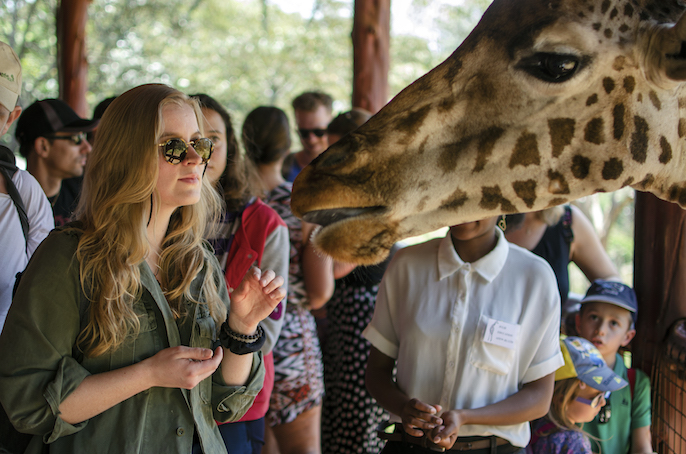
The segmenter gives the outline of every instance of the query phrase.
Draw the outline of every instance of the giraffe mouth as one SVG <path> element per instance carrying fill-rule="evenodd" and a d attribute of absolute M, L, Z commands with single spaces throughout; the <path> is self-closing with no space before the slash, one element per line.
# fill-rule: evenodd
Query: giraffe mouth
<path fill-rule="evenodd" d="M 320 225 L 325 227 L 335 223 L 349 219 L 371 214 L 377 215 L 387 210 L 382 206 L 375 206 L 377 207 L 355 208 L 342 208 L 319 210 L 308 212 L 303 215 L 303 219 L 307 222 Z"/>

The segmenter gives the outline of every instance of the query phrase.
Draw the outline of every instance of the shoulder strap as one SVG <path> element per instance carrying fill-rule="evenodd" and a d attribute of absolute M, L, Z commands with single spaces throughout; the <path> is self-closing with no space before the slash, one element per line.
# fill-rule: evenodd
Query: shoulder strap
<path fill-rule="evenodd" d="M 0 172 L 5 179 L 7 191 L 15 206 L 18 214 L 25 240 L 27 250 L 28 248 L 28 240 L 29 224 L 26 209 L 22 199 L 12 179 L 12 177 L 18 169 L 14 163 L 11 163 L 5 160 L 5 153 L 2 153 L 0 160 Z"/>
<path fill-rule="evenodd" d="M 631 399 L 633 400 L 634 396 L 635 383 L 636 379 L 636 369 L 632 368 L 628 368 L 630 369 L 627 369 L 627 376 L 629 384 L 630 390 Z"/>

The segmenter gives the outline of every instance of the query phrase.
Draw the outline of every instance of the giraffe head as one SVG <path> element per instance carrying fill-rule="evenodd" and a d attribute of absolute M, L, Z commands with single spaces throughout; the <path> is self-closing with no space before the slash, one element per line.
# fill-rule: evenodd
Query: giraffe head
<path fill-rule="evenodd" d="M 306 220 L 323 225 L 316 242 L 322 250 L 338 260 L 369 264 L 382 260 L 395 241 L 446 226 L 500 214 L 539 210 L 597 192 L 612 191 L 630 185 L 686 207 L 686 158 L 683 139 L 686 132 L 686 101 L 682 81 L 686 80 L 686 19 L 682 0 L 495 0 L 474 30 L 447 60 L 404 90 L 367 123 L 329 149 L 302 171 L 293 186 L 292 211 Z"/>

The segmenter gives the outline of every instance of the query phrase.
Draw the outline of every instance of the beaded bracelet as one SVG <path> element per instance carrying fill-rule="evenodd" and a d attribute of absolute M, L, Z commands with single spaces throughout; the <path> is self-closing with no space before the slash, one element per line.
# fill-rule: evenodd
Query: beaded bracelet
<path fill-rule="evenodd" d="M 264 330 L 261 325 L 258 325 L 256 333 L 252 335 L 245 335 L 237 333 L 230 329 L 227 319 L 222 325 L 220 332 L 220 342 L 223 347 L 229 349 L 233 354 L 242 355 L 259 351 L 266 341 Z"/>

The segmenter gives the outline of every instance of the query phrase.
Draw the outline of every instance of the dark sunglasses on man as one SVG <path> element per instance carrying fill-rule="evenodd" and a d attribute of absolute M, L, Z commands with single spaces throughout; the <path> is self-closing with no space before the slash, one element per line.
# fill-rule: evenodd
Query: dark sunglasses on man
<path fill-rule="evenodd" d="M 80 131 L 80 133 L 69 135 L 68 136 L 51 134 L 51 135 L 44 136 L 51 140 L 67 140 L 71 141 L 75 145 L 81 145 L 86 139 L 86 133 Z"/>
<path fill-rule="evenodd" d="M 302 138 L 307 138 L 310 134 L 314 134 L 316 137 L 320 138 L 327 134 L 327 130 L 325 129 L 305 129 L 301 128 L 297 130 L 299 134 Z"/>
<path fill-rule="evenodd" d="M 213 144 L 211 140 L 207 138 L 201 138 L 192 140 L 188 142 L 180 138 L 172 138 L 163 143 L 158 144 L 159 147 L 163 147 L 163 153 L 167 162 L 175 165 L 181 163 L 187 155 L 188 146 L 192 146 L 195 151 L 200 157 L 203 165 L 208 162 L 213 152 Z"/>

